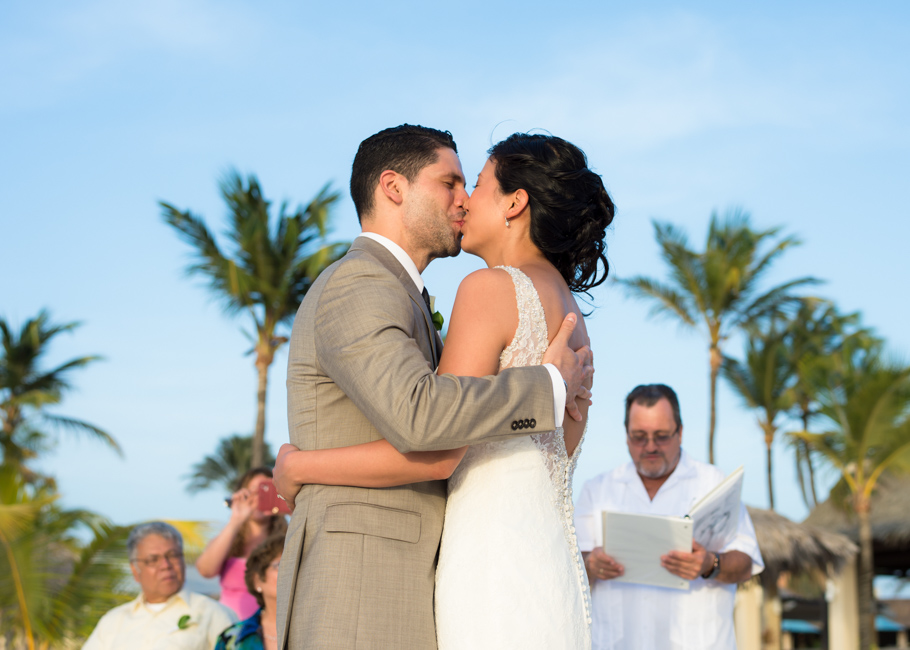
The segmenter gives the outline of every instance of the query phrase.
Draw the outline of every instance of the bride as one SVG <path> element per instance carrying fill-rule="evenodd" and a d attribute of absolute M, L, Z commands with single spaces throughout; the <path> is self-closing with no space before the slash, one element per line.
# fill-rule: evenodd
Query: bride
<path fill-rule="evenodd" d="M 573 528 L 572 478 L 584 435 L 588 403 L 582 403 L 582 421 L 566 418 L 563 429 L 447 451 L 400 454 L 386 441 L 368 444 L 384 446 L 383 453 L 362 454 L 354 447 L 302 452 L 287 444 L 279 452 L 279 469 L 299 483 L 384 487 L 449 477 L 448 497 L 436 578 L 437 639 L 440 650 L 517 647 L 559 649 L 590 648 L 590 609 L 588 584 Z M 471 273 L 459 287 L 438 372 L 466 376 L 487 376 L 509 367 L 538 364 L 566 315 L 574 312 L 579 320 L 569 344 L 575 348 L 589 344 L 583 317 L 572 293 L 584 292 L 602 283 L 608 275 L 604 236 L 615 209 L 600 177 L 589 169 L 582 150 L 556 136 L 517 133 L 493 146 L 465 208 L 462 249 L 483 259 L 488 268 Z M 531 432 L 536 423 L 516 422 Z"/>

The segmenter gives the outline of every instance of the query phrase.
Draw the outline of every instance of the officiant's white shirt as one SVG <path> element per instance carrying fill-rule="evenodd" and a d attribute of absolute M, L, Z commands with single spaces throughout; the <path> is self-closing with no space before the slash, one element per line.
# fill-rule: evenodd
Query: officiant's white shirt
<path fill-rule="evenodd" d="M 371 232 L 362 232 L 360 236 L 368 238 L 380 244 L 390 252 L 408 273 L 417 288 L 418 292 L 422 292 L 425 286 L 421 276 L 415 264 L 408 254 L 395 242 L 381 235 Z M 561 427 L 564 420 L 566 397 L 566 387 L 561 375 L 553 364 L 542 364 L 549 372 L 553 387 L 555 422 L 556 427 Z"/>
<path fill-rule="evenodd" d="M 733 619 L 736 586 L 698 578 L 691 582 L 689 591 L 599 580 L 592 585 L 593 650 L 728 650 L 736 648 Z M 585 483 L 575 508 L 575 523 L 579 550 L 588 552 L 601 545 L 600 512 L 606 510 L 643 514 L 684 516 L 695 502 L 724 479 L 723 473 L 715 467 L 692 459 L 682 450 L 677 467 L 651 501 L 633 463 L 629 462 Z M 742 504 L 736 537 L 720 552 L 741 551 L 752 559 L 752 575 L 760 573 L 764 568 L 751 519 Z"/>

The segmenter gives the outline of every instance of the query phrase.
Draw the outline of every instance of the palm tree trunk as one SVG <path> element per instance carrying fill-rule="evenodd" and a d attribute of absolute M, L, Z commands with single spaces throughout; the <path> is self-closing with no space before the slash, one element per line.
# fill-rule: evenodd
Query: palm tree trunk
<path fill-rule="evenodd" d="M 773 434 L 766 434 L 765 436 L 766 450 L 766 458 L 767 480 L 769 500 L 769 509 L 774 511 L 775 507 L 774 502 L 773 477 L 772 456 L 772 450 Z"/>
<path fill-rule="evenodd" d="M 869 500 L 860 492 L 854 496 L 854 505 L 859 521 L 860 561 L 858 578 L 860 650 L 870 650 L 876 641 L 874 624 L 875 608 L 873 587 L 874 567 L 873 542 L 870 515 L 870 507 Z"/>
<path fill-rule="evenodd" d="M 716 344 L 712 343 L 710 349 L 710 400 L 708 448 L 709 463 L 714 464 L 715 460 L 714 449 L 716 422 L 716 396 L 718 375 L 722 364 L 722 355 L 720 349 Z"/>
<path fill-rule="evenodd" d="M 31 650 L 35 648 L 29 612 L 22 582 L 18 569 L 18 565 L 10 542 L 4 534 L 0 530 L 0 543 L 2 543 L 6 552 L 16 592 L 18 603 L 20 607 L 20 612 L 23 622 L 27 647 Z"/>
<path fill-rule="evenodd" d="M 814 466 L 811 454 L 811 450 L 805 441 L 802 440 L 798 443 L 804 447 L 806 462 L 808 471 L 810 490 L 812 501 L 812 509 L 818 505 L 818 501 L 814 478 Z M 807 407 L 802 410 L 802 418 L 803 430 L 808 432 L 809 420 L 809 413 Z"/>
<path fill-rule="evenodd" d="M 252 450 L 251 467 L 258 467 L 263 464 L 264 452 L 264 443 L 266 400 L 268 376 L 270 361 L 262 358 L 260 354 L 256 364 L 258 376 L 257 403 L 257 417 L 252 446 Z"/>

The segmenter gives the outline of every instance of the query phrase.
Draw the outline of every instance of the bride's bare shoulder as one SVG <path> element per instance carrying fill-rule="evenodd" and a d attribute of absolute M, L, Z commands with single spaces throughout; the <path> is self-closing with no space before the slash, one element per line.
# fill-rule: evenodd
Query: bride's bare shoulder
<path fill-rule="evenodd" d="M 506 294 L 514 294 L 514 289 L 511 277 L 505 270 L 497 268 L 485 268 L 473 272 L 464 278 L 459 287 L 456 300 L 461 299 L 468 299 L 472 302 L 492 302 L 500 300 Z"/>
<path fill-rule="evenodd" d="M 456 318 L 489 328 L 500 336 L 504 337 L 514 331 L 517 321 L 517 308 L 514 285 L 510 275 L 505 270 L 494 268 L 486 268 L 474 272 L 465 277 L 458 289 L 453 310 L 453 326 Z"/>

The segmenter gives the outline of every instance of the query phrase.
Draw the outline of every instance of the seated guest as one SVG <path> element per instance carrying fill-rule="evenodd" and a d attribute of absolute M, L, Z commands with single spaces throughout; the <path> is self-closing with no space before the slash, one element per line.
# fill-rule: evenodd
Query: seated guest
<path fill-rule="evenodd" d="M 270 537 L 254 549 L 247 559 L 246 564 L 245 580 L 249 593 L 254 597 L 260 608 L 250 617 L 231 626 L 222 633 L 214 650 L 277 650 L 277 586 L 278 568 L 284 545 L 284 534 Z"/>
<path fill-rule="evenodd" d="M 184 590 L 185 566 L 182 537 L 175 528 L 163 522 L 151 522 L 136 526 L 128 537 L 127 548 L 131 571 L 142 590 L 138 598 L 111 610 L 102 617 L 83 647 L 86 650 L 156 650 L 160 648 L 173 648 L 207 650 L 213 647 L 220 631 L 235 621 L 236 617 L 232 611 L 210 598 Z"/>
<path fill-rule="evenodd" d="M 196 562 L 197 571 L 205 578 L 220 577 L 221 594 L 220 602 L 233 610 L 241 620 L 252 615 L 260 607 L 247 590 L 244 580 L 247 558 L 253 549 L 273 534 L 284 534 L 288 528 L 283 514 L 268 514 L 257 509 L 259 486 L 272 480 L 272 470 L 267 467 L 257 467 L 248 471 L 239 478 L 230 502 L 231 516 L 226 526 L 208 544 Z"/>
<path fill-rule="evenodd" d="M 632 461 L 588 481 L 582 489 L 575 511 L 577 536 L 591 588 L 593 650 L 736 650 L 732 615 L 737 584 L 762 571 L 764 567 L 751 520 L 744 505 L 740 506 L 737 534 L 718 552 L 709 551 L 693 540 L 692 551 L 671 551 L 659 559 L 664 570 L 690 582 L 688 591 L 617 581 L 624 573 L 624 566 L 594 542 L 602 510 L 653 515 L 686 515 L 689 507 L 725 478 L 719 469 L 689 457 L 681 447 L 683 428 L 677 394 L 663 383 L 635 387 L 625 400 L 626 443 Z"/>

